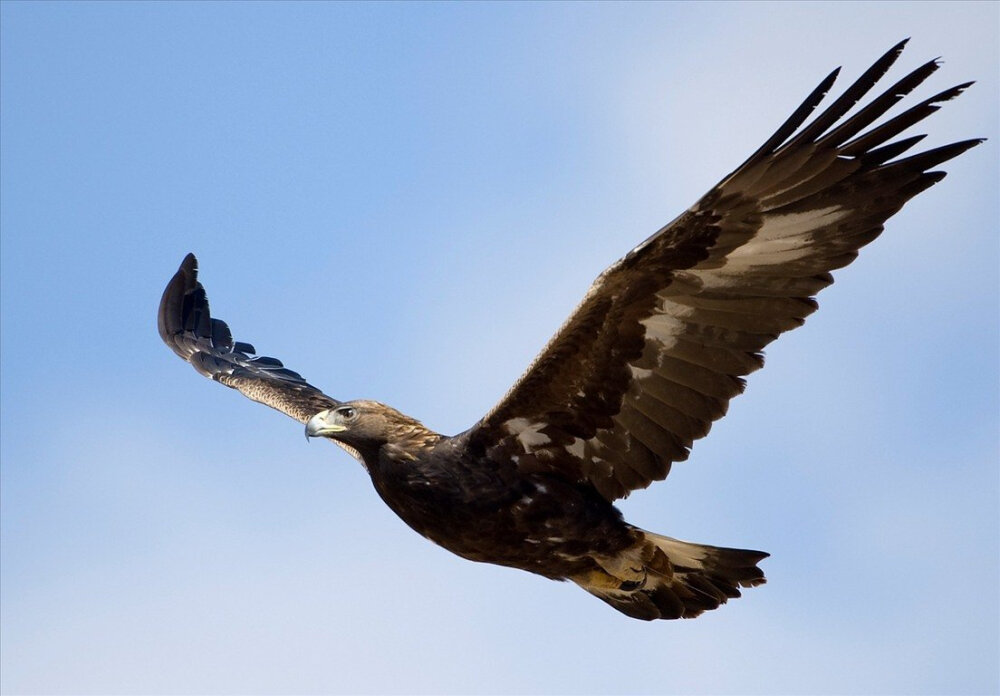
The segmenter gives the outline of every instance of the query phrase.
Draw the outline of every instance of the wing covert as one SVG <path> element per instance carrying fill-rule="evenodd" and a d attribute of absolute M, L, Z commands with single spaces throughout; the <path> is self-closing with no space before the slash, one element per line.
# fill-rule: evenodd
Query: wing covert
<path fill-rule="evenodd" d="M 730 399 L 743 391 L 744 377 L 763 365 L 763 348 L 784 332 L 801 325 L 817 307 L 814 296 L 834 281 L 830 272 L 849 264 L 908 200 L 946 176 L 932 169 L 982 141 L 967 140 L 895 160 L 924 136 L 888 142 L 962 92 L 971 82 L 948 89 L 867 130 L 891 108 L 939 67 L 935 60 L 918 67 L 847 119 L 845 114 L 874 86 L 900 54 L 905 41 L 892 48 L 809 124 L 802 126 L 832 86 L 839 71 L 832 72 L 762 147 L 686 212 L 651 236 L 599 276 L 575 311 L 503 399 L 468 433 L 470 440 L 493 457 L 513 458 L 520 468 L 559 472 L 574 480 L 589 482 L 611 501 L 666 476 L 673 462 L 685 460 L 693 443 L 726 413 Z"/>
<path fill-rule="evenodd" d="M 188 254 L 164 291 L 158 311 L 158 327 L 161 338 L 176 354 L 189 363 L 202 375 L 239 391 L 249 398 L 278 410 L 303 423 L 318 412 L 337 406 L 340 402 L 324 394 L 297 373 L 286 368 L 275 358 L 254 355 L 255 349 L 249 343 L 234 341 L 230 329 L 224 321 L 211 317 L 206 292 L 197 278 L 197 260 L 193 254 Z"/>

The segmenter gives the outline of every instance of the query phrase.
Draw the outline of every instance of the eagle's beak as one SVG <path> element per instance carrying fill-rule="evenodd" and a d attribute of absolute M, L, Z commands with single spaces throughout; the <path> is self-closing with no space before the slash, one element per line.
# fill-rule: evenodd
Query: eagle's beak
<path fill-rule="evenodd" d="M 310 418 L 305 427 L 305 435 L 307 440 L 312 437 L 321 437 L 344 431 L 346 429 L 341 425 L 329 422 L 326 419 L 331 415 L 332 411 L 328 409 L 317 414 Z"/>

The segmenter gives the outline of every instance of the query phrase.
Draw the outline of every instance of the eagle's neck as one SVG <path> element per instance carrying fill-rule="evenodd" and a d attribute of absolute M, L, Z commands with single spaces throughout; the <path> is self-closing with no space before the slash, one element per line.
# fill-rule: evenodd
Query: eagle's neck
<path fill-rule="evenodd" d="M 398 462 L 415 461 L 435 447 L 445 437 L 427 428 L 417 421 L 406 423 L 401 423 L 395 428 L 391 438 L 381 447 L 381 455 Z"/>

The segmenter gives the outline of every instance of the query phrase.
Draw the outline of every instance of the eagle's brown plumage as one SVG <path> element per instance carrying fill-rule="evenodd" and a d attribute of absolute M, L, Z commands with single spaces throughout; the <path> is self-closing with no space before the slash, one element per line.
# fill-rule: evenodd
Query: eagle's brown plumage
<path fill-rule="evenodd" d="M 745 376 L 763 365 L 762 349 L 784 331 L 797 327 L 817 307 L 814 296 L 833 281 L 830 272 L 853 261 L 860 248 L 881 234 L 883 223 L 911 198 L 946 176 L 932 169 L 982 141 L 968 140 L 899 158 L 924 136 L 889 141 L 963 91 L 971 82 L 948 89 L 873 127 L 876 121 L 939 67 L 933 60 L 913 71 L 848 118 L 845 114 L 879 81 L 903 49 L 904 41 L 889 51 L 808 125 L 802 126 L 833 84 L 837 71 L 828 76 L 763 146 L 693 206 L 601 274 L 579 306 L 509 393 L 470 431 L 444 438 L 396 410 L 372 401 L 340 402 L 327 396 L 273 358 L 255 357 L 252 345 L 234 341 L 225 323 L 211 317 L 194 256 L 188 255 L 164 292 L 159 315 L 159 334 L 170 347 L 203 374 L 306 424 L 307 435 L 328 437 L 364 463 L 381 498 L 415 530 L 465 558 L 516 567 L 556 579 L 570 579 L 624 613 L 640 619 L 692 617 L 765 580 L 757 565 L 765 553 L 692 544 L 640 530 L 626 523 L 611 502 L 664 477 L 727 410 L 729 400 L 743 390 Z"/>

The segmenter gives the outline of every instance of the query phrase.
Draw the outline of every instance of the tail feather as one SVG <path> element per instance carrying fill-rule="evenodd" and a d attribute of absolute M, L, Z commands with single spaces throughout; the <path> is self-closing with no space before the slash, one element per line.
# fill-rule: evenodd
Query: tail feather
<path fill-rule="evenodd" d="M 754 587 L 767 581 L 757 564 L 769 555 L 763 552 L 694 544 L 636 529 L 637 544 L 614 559 L 598 559 L 601 569 L 573 579 L 585 589 L 623 613 L 642 620 L 692 618 L 741 596 L 740 588 Z"/>

